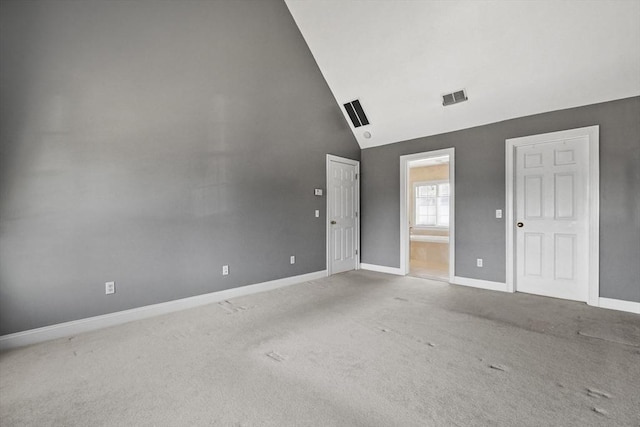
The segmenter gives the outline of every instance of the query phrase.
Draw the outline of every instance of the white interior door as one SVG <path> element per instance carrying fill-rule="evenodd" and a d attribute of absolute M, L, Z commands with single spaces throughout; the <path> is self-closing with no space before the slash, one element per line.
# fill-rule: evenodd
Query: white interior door
<path fill-rule="evenodd" d="M 589 155 L 589 144 L 588 135 L 562 139 L 551 136 L 549 140 L 515 147 L 515 213 L 516 287 L 518 291 L 572 300 L 587 301 L 589 297 Z"/>
<path fill-rule="evenodd" d="M 328 156 L 328 165 L 327 169 L 328 177 L 327 189 L 328 205 L 328 273 L 333 274 L 356 269 L 358 265 L 358 244 L 359 240 L 358 231 L 358 221 L 359 193 L 358 178 L 359 162 L 332 156 Z"/>

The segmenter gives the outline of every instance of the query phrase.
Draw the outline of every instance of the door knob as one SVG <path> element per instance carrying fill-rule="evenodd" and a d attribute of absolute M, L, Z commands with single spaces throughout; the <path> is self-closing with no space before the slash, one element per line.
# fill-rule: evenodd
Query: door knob
<path fill-rule="evenodd" d="M 337 222 L 334 220 L 332 220 L 331 223 L 333 225 L 335 225 Z"/>
<path fill-rule="evenodd" d="M 522 228 L 524 226 L 523 222 L 518 222 L 517 225 L 517 227 Z"/>

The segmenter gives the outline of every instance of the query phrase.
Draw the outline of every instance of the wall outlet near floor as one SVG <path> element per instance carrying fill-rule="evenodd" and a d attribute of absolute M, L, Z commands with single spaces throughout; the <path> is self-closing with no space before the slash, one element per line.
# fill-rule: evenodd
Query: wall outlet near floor
<path fill-rule="evenodd" d="M 477 267 L 483 267 L 483 259 L 481 258 L 477 258 Z"/>
<path fill-rule="evenodd" d="M 501 219 L 502 217 L 502 209 L 497 209 L 496 212 L 496 217 L 497 219 Z"/>
<path fill-rule="evenodd" d="M 290 258 L 290 264 L 295 264 L 295 256 L 292 255 Z"/>
<path fill-rule="evenodd" d="M 105 294 L 109 295 L 110 294 L 114 294 L 115 292 L 115 281 L 105 282 Z"/>
<path fill-rule="evenodd" d="M 318 218 L 320 217 L 320 212 L 319 210 L 315 210 L 315 217 Z"/>
<path fill-rule="evenodd" d="M 222 275 L 229 275 L 229 266 L 227 265 L 223 265 L 222 268 Z"/>

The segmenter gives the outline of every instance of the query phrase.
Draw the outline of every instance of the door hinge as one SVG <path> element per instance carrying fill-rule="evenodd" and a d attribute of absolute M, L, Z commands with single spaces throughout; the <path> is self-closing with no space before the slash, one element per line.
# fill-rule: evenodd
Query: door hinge
<path fill-rule="evenodd" d="M 358 173 L 355 174 L 355 178 L 357 181 L 358 177 Z"/>
<path fill-rule="evenodd" d="M 355 252 L 356 256 L 358 254 L 358 250 L 356 248 Z"/>
<path fill-rule="evenodd" d="M 355 212 L 355 217 L 358 217 L 358 212 Z"/>

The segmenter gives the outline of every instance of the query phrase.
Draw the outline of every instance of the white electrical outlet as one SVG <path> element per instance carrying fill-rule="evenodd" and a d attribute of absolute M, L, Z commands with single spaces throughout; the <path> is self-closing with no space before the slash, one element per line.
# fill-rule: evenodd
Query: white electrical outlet
<path fill-rule="evenodd" d="M 227 265 L 223 265 L 222 268 L 222 275 L 229 275 L 229 266 Z"/>
<path fill-rule="evenodd" d="M 477 267 L 483 267 L 483 259 L 481 258 L 477 258 Z"/>
<path fill-rule="evenodd" d="M 318 218 L 320 217 L 320 212 L 319 210 L 315 210 L 315 217 Z"/>
<path fill-rule="evenodd" d="M 115 281 L 105 282 L 105 294 L 109 295 L 110 294 L 114 294 L 115 292 Z"/>
<path fill-rule="evenodd" d="M 496 212 L 496 218 L 500 219 L 501 217 L 502 219 L 502 209 L 497 209 Z"/>
<path fill-rule="evenodd" d="M 292 255 L 290 258 L 290 264 L 295 264 L 295 256 Z"/>

